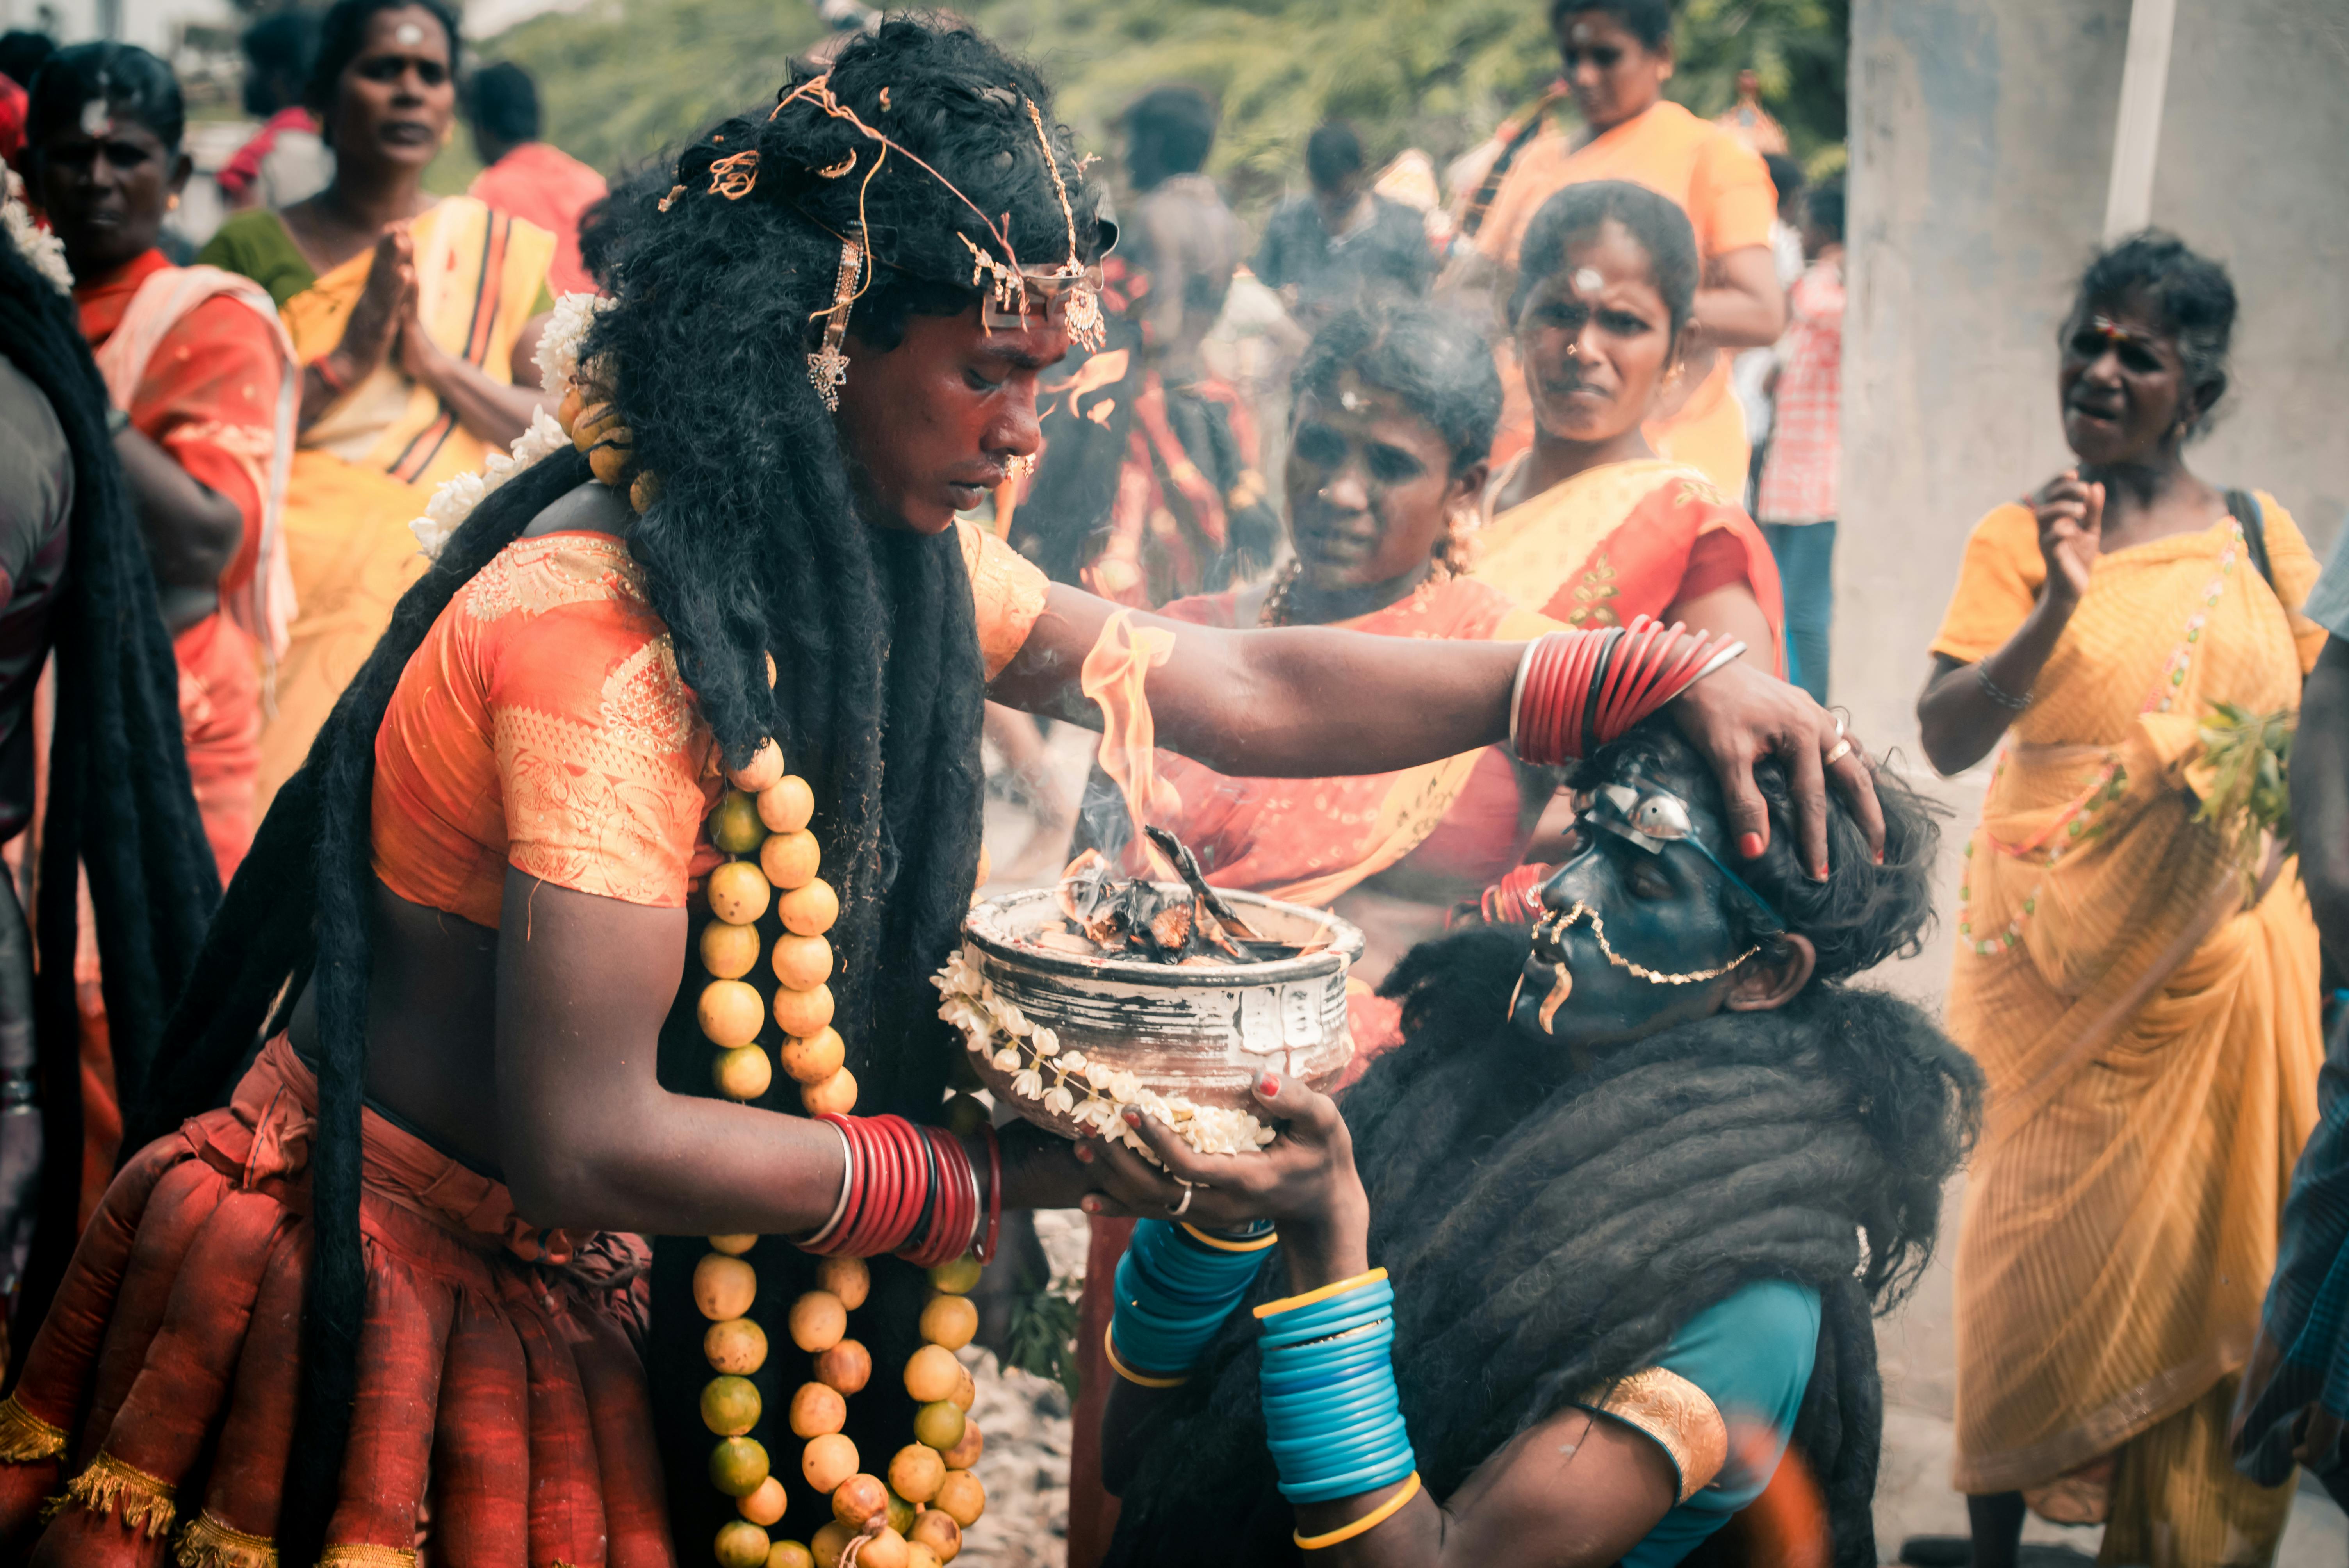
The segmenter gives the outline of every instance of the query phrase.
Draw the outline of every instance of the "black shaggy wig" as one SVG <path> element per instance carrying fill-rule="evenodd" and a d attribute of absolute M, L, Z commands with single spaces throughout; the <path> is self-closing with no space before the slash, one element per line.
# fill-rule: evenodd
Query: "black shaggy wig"
<path fill-rule="evenodd" d="M 1413 949 L 1381 988 L 1403 1002 L 1404 1042 L 1374 1064 L 1341 1103 L 1371 1212 L 1369 1253 L 1396 1283 L 1396 1379 L 1423 1476 L 1440 1501 L 1516 1433 L 1656 1360 L 1682 1323 L 1752 1282 L 1787 1279 L 1818 1291 L 1823 1317 L 1815 1368 L 1792 1438 L 1827 1508 L 1837 1568 L 1876 1563 L 1869 1515 L 1882 1424 L 1870 1316 L 1902 1299 L 1930 1259 L 1942 1185 L 1961 1161 L 1978 1125 L 1982 1078 L 1974 1064 L 1914 1006 L 1843 980 L 1920 939 L 1930 918 L 1937 826 L 1926 802 L 1891 778 L 1878 778 L 1888 836 L 1881 867 L 1839 806 L 1833 814 L 1830 882 L 1813 885 L 1795 863 L 1787 788 L 1775 763 L 1755 770 L 1773 818 L 1773 851 L 1744 872 L 1820 951 L 1814 982 L 1785 1009 L 1719 1014 L 1636 1040 L 1580 1072 L 1510 1027 L 1507 1001 L 1526 952 L 1523 927 L 1475 929 Z M 1183 1406 L 1163 1418 L 1128 1489 L 1111 1562 L 1123 1566 L 1295 1562 L 1257 1409 L 1255 1324 L 1236 1312 Z M 1718 815 L 1711 773 L 1675 733 L 1652 724 L 1585 767 L 1584 781 L 1617 776 L 1626 763 Z M 1255 1300 L 1282 1293 L 1276 1267 L 1258 1279 Z"/>
<path fill-rule="evenodd" d="M 27 1344 L 64 1274 L 78 1236 L 83 1131 L 75 976 L 78 861 L 88 877 L 119 1099 L 132 1112 L 145 1099 L 169 1006 L 189 979 L 220 891 L 218 874 L 192 796 L 178 713 L 178 673 L 132 504 L 108 430 L 108 397 L 69 298 L 53 287 L 11 243 L 0 238 L 0 354 L 43 393 L 59 422 L 71 455 L 74 488 L 68 562 L 52 625 L 58 683 L 34 916 L 40 965 L 33 1001 L 44 1144 L 38 1216 L 16 1311 L 15 1343 Z"/>
<path fill-rule="evenodd" d="M 845 48 L 829 71 L 837 101 L 950 181 L 968 201 L 896 150 L 874 173 L 879 146 L 787 85 L 774 112 L 728 119 L 680 155 L 666 211 L 657 181 L 616 191 L 597 240 L 616 303 L 598 315 L 583 350 L 613 390 L 639 462 L 661 478 L 660 496 L 628 535 L 700 711 L 730 763 L 740 764 L 771 735 L 814 789 L 824 873 L 841 895 L 833 990 L 863 1113 L 935 1113 L 955 1051 L 927 980 L 955 941 L 980 851 L 982 671 L 968 582 L 956 539 L 874 528 L 857 517 L 845 454 L 808 374 L 847 237 L 869 232 L 877 261 L 850 324 L 863 343 L 893 347 L 909 313 L 955 315 L 976 303 L 968 242 L 1000 257 L 984 211 L 1033 268 L 1067 261 L 1070 232 L 1027 105 L 1038 106 L 1075 215 L 1079 262 L 1098 259 L 1097 205 L 1039 75 L 965 28 L 900 19 Z M 312 1165 L 316 1251 L 305 1327 L 304 1389 L 278 1539 L 289 1563 L 316 1553 L 336 1493 L 365 1299 L 357 1205 L 369 955 L 366 917 L 373 741 L 403 667 L 449 599 L 551 502 L 589 477 L 585 459 L 566 449 L 515 477 L 475 511 L 413 589 L 264 821 L 208 950 L 202 985 L 174 1023 L 186 1066 L 147 1133 L 214 1100 L 246 1056 L 283 982 L 315 975 L 321 1034 L 319 1140 Z M 682 1237 L 656 1243 L 654 1332 L 647 1357 L 679 1550 L 698 1557 L 733 1505 L 709 1486 L 697 1397 L 706 1375 L 688 1276 L 706 1243 Z M 876 1259 L 873 1297 L 857 1326 L 881 1366 L 911 1351 L 920 1273 Z M 662 1033 L 661 1079 L 674 1093 L 712 1093 L 688 978 Z M 753 1253 L 762 1293 L 752 1313 L 781 1344 L 786 1305 L 812 1279 L 812 1259 L 771 1241 Z M 905 1431 L 911 1407 L 877 1386 L 854 1404 L 851 1432 L 873 1453 Z M 756 181 L 739 199 L 718 192 L 713 164 L 755 151 Z M 776 1357 L 759 1377 L 768 1411 L 786 1408 Z M 778 1091 L 760 1104 L 797 1113 L 796 1097 Z"/>

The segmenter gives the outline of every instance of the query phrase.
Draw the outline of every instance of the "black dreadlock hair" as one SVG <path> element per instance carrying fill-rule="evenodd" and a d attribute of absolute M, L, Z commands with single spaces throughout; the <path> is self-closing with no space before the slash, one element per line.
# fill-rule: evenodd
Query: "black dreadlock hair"
<path fill-rule="evenodd" d="M 57 715 L 40 844 L 35 929 L 42 955 L 33 998 L 45 1146 L 37 1223 L 16 1312 L 16 1344 L 27 1343 L 63 1276 L 77 1238 L 83 1131 L 74 964 L 78 923 L 77 864 L 88 872 L 119 1099 L 129 1109 L 146 1099 L 169 1006 L 190 977 L 221 887 L 193 799 L 178 714 L 178 673 L 133 508 L 108 430 L 108 397 L 71 304 L 11 244 L 0 240 L 0 352 L 50 403 L 71 451 L 74 488 L 68 562 L 52 627 L 57 670 Z"/>
<path fill-rule="evenodd" d="M 1396 1377 L 1423 1477 L 1441 1499 L 1519 1430 L 1654 1361 L 1683 1322 L 1750 1283 L 1780 1278 L 1816 1289 L 1823 1311 L 1816 1366 L 1791 1439 L 1826 1502 L 1838 1568 L 1876 1563 L 1869 1514 L 1882 1420 L 1870 1315 L 1900 1301 L 1930 1258 L 1942 1185 L 1962 1159 L 1978 1122 L 1982 1079 L 1975 1065 L 1914 1006 L 1840 978 L 1914 942 L 1930 918 L 1936 823 L 1919 796 L 1885 779 L 1886 860 L 1837 852 L 1829 883 L 1810 892 L 1790 849 L 1749 864 L 1744 874 L 1822 950 L 1815 983 L 1778 1012 L 1724 1013 L 1655 1033 L 1574 1074 L 1507 1023 L 1507 1000 L 1526 951 L 1523 928 L 1475 929 L 1414 948 L 1381 989 L 1403 1000 L 1405 1042 L 1373 1066 L 1341 1103 L 1372 1213 L 1369 1251 L 1396 1282 Z M 1296 1562 L 1258 1413 L 1255 1324 L 1236 1312 L 1183 1405 L 1164 1417 L 1127 1491 L 1111 1562 L 1122 1565 Z M 1671 731 L 1651 725 L 1585 769 L 1585 782 L 1630 763 L 1719 818 L 1719 795 L 1700 758 Z M 1779 846 L 1792 838 L 1787 789 L 1775 763 L 1756 769 Z M 1859 848 L 1858 829 L 1837 809 L 1832 834 L 1837 851 Z M 1269 1269 L 1252 1300 L 1286 1290 Z"/>
<path fill-rule="evenodd" d="M 845 454 L 807 373 L 847 237 L 867 223 L 879 259 L 850 324 L 864 343 L 893 346 L 908 313 L 957 315 L 977 301 L 965 238 L 1000 256 L 980 211 L 1012 236 L 1029 267 L 1065 262 L 1069 232 L 1027 105 L 1038 105 L 1074 211 L 1081 263 L 1097 259 L 1097 205 L 1037 74 L 966 29 L 896 20 L 842 52 L 829 77 L 837 100 L 954 182 L 978 210 L 895 150 L 871 182 L 878 145 L 802 95 L 769 116 L 730 119 L 681 154 L 668 211 L 644 182 L 614 193 L 605 257 L 617 301 L 596 318 L 583 355 L 599 366 L 661 496 L 628 535 L 701 713 L 729 761 L 740 765 L 771 735 L 814 789 L 824 873 L 841 895 L 832 987 L 864 1113 L 934 1114 L 957 1051 L 927 982 L 955 941 L 975 874 L 980 840 L 982 672 L 968 583 L 956 540 L 871 527 L 857 517 Z M 247 1055 L 282 985 L 316 984 L 319 1025 L 319 1134 L 311 1166 L 315 1255 L 305 1323 L 303 1391 L 278 1538 L 288 1563 L 316 1554 L 336 1496 L 365 1295 L 357 1212 L 369 958 L 365 913 L 374 738 L 405 665 L 449 600 L 552 501 L 589 478 L 585 458 L 566 449 L 516 476 L 479 507 L 395 610 L 391 624 L 262 824 L 173 1033 L 184 1060 L 147 1132 L 213 1101 Z M 650 1371 L 678 1537 L 698 1553 L 732 1508 L 705 1479 L 709 1439 L 695 1406 L 705 1374 L 688 1280 L 703 1242 L 657 1242 Z M 918 1270 L 878 1264 L 866 1330 L 878 1364 L 910 1351 L 922 1283 Z M 673 1093 L 712 1093 L 688 978 L 662 1032 L 660 1079 Z M 780 1344 L 786 1305 L 812 1280 L 813 1261 L 779 1243 L 755 1253 L 763 1295 L 752 1313 Z M 910 1407 L 867 1396 L 852 1429 L 874 1446 L 904 1430 Z M 712 191 L 715 162 L 755 150 L 756 183 L 737 201 Z M 774 1413 L 789 1402 L 771 1363 L 761 1392 Z M 797 1112 L 795 1097 L 775 1092 L 762 1106 Z M 821 176 L 854 153 L 853 174 Z"/>

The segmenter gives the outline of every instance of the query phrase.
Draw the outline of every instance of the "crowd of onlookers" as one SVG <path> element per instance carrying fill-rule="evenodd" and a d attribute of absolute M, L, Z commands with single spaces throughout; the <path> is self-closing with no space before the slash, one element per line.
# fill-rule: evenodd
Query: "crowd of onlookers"
<path fill-rule="evenodd" d="M 1558 84 L 1443 171 L 1417 150 L 1374 164 L 1356 127 L 1329 120 L 1302 147 L 1302 186 L 1250 235 L 1211 177 L 1216 107 L 1194 88 L 1156 88 L 1122 116 L 1121 242 L 1103 268 L 1106 344 L 1057 374 L 1037 466 L 996 494 L 988 521 L 1051 576 L 1179 622 L 1236 627 L 1335 624 L 1392 635 L 1495 640 L 1656 617 L 1737 636 L 1752 664 L 1828 696 L 1840 449 L 1846 194 L 1835 178 L 1809 181 L 1757 101 L 1707 121 L 1671 100 L 1671 12 L 1660 0 L 1555 0 Z M 2004 1568 L 2024 1511 L 2109 1525 L 2114 1561 L 2219 1561 L 2226 1542 L 2274 1542 L 2287 1502 L 2271 1439 L 2256 1479 L 2235 1470 L 2228 1423 L 2275 1260 L 2282 1193 L 2318 1112 L 2318 929 L 2287 863 L 2277 727 L 2349 631 L 2347 566 L 2327 576 L 2274 496 L 2205 482 L 2182 455 L 2224 394 L 2236 296 L 2223 269 L 2168 235 L 2141 234 L 2094 260 L 2064 321 L 2054 392 L 2077 466 L 1982 519 L 1968 545 L 1918 710 L 1928 758 L 1949 773 L 1999 757 L 1956 892 L 1951 1030 L 1982 1063 L 1993 1095 L 1960 1246 L 1959 1486 L 1974 1499 L 1973 1561 Z M 557 294 L 599 285 L 580 233 L 606 181 L 546 141 L 535 83 L 512 63 L 464 69 L 456 18 L 435 0 L 342 0 L 324 15 L 282 11 L 244 35 L 252 138 L 213 174 L 230 218 L 208 236 L 181 232 L 186 106 L 167 64 L 132 46 L 0 37 L 0 147 L 69 269 L 75 318 L 110 400 L 110 472 L 130 496 L 177 667 L 181 738 L 222 880 L 421 567 L 409 529 L 441 484 L 513 444 L 539 412 L 533 353 Z M 1568 851 L 1572 803 L 1500 749 L 1391 775 L 1278 785 L 1177 766 L 1183 836 L 1218 882 L 1345 910 L 1397 945 L 1456 900 Z M 74 509 L 74 436 L 26 415 L 0 459 L 0 643 L 57 588 Z M 1042 819 L 1025 873 L 1050 871 L 1095 823 L 1050 779 L 1034 720 L 997 710 L 988 728 Z M 2303 730 L 2302 868 L 2328 931 L 2340 927 L 2342 776 Z M 465 195 L 435 198 L 422 182 L 462 110 L 485 168 Z M 31 730 L 0 727 L 2 823 L 30 820 Z M 38 658 L 0 664 L 0 709 L 26 711 Z M 2293 1388 L 2282 1350 L 2250 1367 L 2248 1402 Z M 1357 1040 L 1392 1037 L 1393 1007 L 1360 996 Z M 111 1162 L 104 1112 L 87 1118 L 91 1170 Z M 0 1044 L 0 1108 L 30 1068 Z M 2318 1288 L 2271 1310 L 2328 1325 Z M 2285 1264 L 2333 1255 L 2303 1228 Z M 0 363 L 0 404 L 35 398 Z M 1100 1536 L 1080 1501 L 1071 1552 Z"/>

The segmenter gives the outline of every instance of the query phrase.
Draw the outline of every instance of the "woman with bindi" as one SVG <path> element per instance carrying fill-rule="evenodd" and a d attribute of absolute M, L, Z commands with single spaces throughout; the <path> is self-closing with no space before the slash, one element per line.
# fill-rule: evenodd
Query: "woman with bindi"
<path fill-rule="evenodd" d="M 2165 233 L 2125 239 L 2088 266 L 2060 330 L 2054 392 L 2075 465 L 1982 519 L 1971 534 L 1918 710 L 1927 757 L 1950 774 L 1998 754 L 1961 879 L 1950 1029 L 1982 1061 L 1992 1096 L 1957 1257 L 1957 1487 L 1968 1494 L 1973 1563 L 2011 1565 L 2026 1507 L 2062 1522 L 2104 1522 L 2106 1560 L 2219 1561 L 2272 1553 L 2292 1491 L 2238 1473 L 2228 1443 L 2229 1418 L 2274 1258 L 2286 1178 L 2314 1119 L 2320 1048 L 2317 937 L 2293 870 L 2247 786 L 2276 756 L 2323 634 L 2297 614 L 2317 569 L 2290 515 L 2271 496 L 2209 483 L 2186 460 L 2225 392 L 2237 296 L 2223 269 Z"/>
<path fill-rule="evenodd" d="M 1740 637 L 1757 670 L 1782 674 L 1780 581 L 1766 544 L 1754 522 L 1699 470 L 1659 457 L 1649 440 L 1647 420 L 1686 360 L 1697 294 L 1698 256 L 1687 218 L 1665 199 L 1636 185 L 1610 181 L 1571 186 L 1549 199 L 1529 226 L 1508 312 L 1537 427 L 1532 448 L 1499 469 L 1486 493 L 1490 521 L 1478 537 L 1475 575 L 1559 623 L 1579 627 L 1627 624 L 1641 614 Z"/>
<path fill-rule="evenodd" d="M 1493 279 L 1497 299 L 1510 298 L 1533 218 L 1559 190 L 1586 181 L 1628 181 L 1661 193 L 1682 211 L 1694 229 L 1702 270 L 1684 374 L 1649 417 L 1650 438 L 1659 450 L 1707 474 L 1724 495 L 1743 493 L 1750 455 L 1744 417 L 1730 385 L 1727 350 L 1772 346 L 1785 327 L 1785 304 L 1770 248 L 1777 195 L 1761 157 L 1733 135 L 1662 96 L 1675 66 L 1669 0 L 1554 0 L 1549 15 L 1578 125 L 1551 125 L 1547 98 L 1500 147 L 1463 221 L 1483 270 Z M 1512 457 L 1534 435 L 1535 417 L 1505 362 L 1509 394 L 1495 447 L 1496 461 Z"/>
<path fill-rule="evenodd" d="M 27 116 L 31 164 L 41 206 L 66 248 L 83 329 L 124 423 L 114 439 L 147 536 L 150 563 L 182 676 L 180 716 L 196 794 L 222 879 L 232 877 L 254 833 L 264 663 L 284 653 L 292 599 L 278 512 L 293 447 L 297 366 L 270 296 L 249 280 L 214 267 L 174 268 L 157 243 L 191 168 L 181 146 L 185 113 L 181 88 L 165 62 L 137 47 L 99 42 L 63 49 L 44 67 Z"/>
<path fill-rule="evenodd" d="M 1139 1184 L 1195 1185 L 1185 1222 L 1144 1219 L 1122 1263 L 1105 1355 L 1119 1377 L 1103 1425 L 1107 1480 L 1124 1500 L 1112 1564 L 1324 1563 L 1351 1568 L 1520 1561 L 1558 1568 L 1616 1563 L 1665 1568 L 1707 1545 L 1743 1561 L 1876 1562 L 1869 1510 L 1882 1423 L 1871 1318 L 1904 1295 L 1930 1259 L 1940 1196 L 1979 1117 L 1980 1074 L 1922 1013 L 1852 978 L 1917 944 L 1932 918 L 1937 822 L 1916 794 L 1881 779 L 1886 833 L 1879 858 L 1855 820 L 1837 816 L 1825 884 L 1780 851 L 1733 865 L 1718 789 L 1683 741 L 1651 723 L 1602 749 L 1576 773 L 1584 846 L 1526 902 L 1495 890 L 1495 922 L 1415 949 L 1384 986 L 1403 1006 L 1404 1041 L 1335 1101 L 1268 1070 L 1256 1093 L 1286 1129 L 1259 1154 L 1203 1157 L 1154 1119 L 1134 1121 L 1167 1173 L 1115 1145 L 1098 1157 Z M 1784 783 L 1765 765 L 1761 788 L 1783 812 Z"/>
<path fill-rule="evenodd" d="M 1651 712 L 1694 736 L 1739 824 L 1826 873 L 1829 795 L 1873 820 L 1870 777 L 1804 696 L 1735 662 L 1734 643 L 1671 632 L 1552 634 L 1533 643 L 1423 642 L 1306 626 L 1239 633 L 1133 614 L 1042 574 L 963 513 L 1035 451 L 1039 382 L 1100 326 L 1095 267 L 1114 235 L 1040 77 L 962 26 L 895 19 L 681 153 L 669 191 L 637 190 L 616 219 L 609 302 L 571 296 L 549 330 L 547 395 L 560 411 L 489 473 L 440 496 L 418 530 L 432 558 L 272 810 L 222 908 L 139 1127 L 151 1138 L 119 1176 L 0 1418 L 0 1537 L 41 1531 L 48 1560 L 83 1562 L 184 1509 L 194 1553 L 258 1537 L 292 1562 L 334 1548 L 412 1550 L 421 1517 L 448 1559 L 761 1563 L 781 1540 L 910 1552 L 882 1475 L 935 1504 L 902 1524 L 948 1549 L 983 1508 L 955 1357 L 975 1326 L 965 1292 L 1007 1209 L 1069 1205 L 1099 1185 L 1165 1202 L 1036 1128 L 995 1132 L 946 1093 L 961 1047 L 936 985 L 979 882 L 984 702 L 1101 723 L 1083 680 L 1097 658 L 1143 689 L 1161 741 L 1227 774 L 1389 772 L 1502 743 L 1553 767 Z M 1752 769 L 1773 755 L 1796 778 L 1795 815 L 1772 820 Z M 188 1302 L 186 1331 L 150 1339 L 166 1300 Z"/>
<path fill-rule="evenodd" d="M 229 218 L 199 259 L 258 281 L 278 303 L 300 361 L 299 438 L 286 493 L 285 525 L 297 607 L 275 678 L 275 709 L 262 736 L 261 808 L 301 764 L 323 719 L 388 624 L 394 602 L 423 570 L 407 527 L 441 484 L 512 445 L 529 426 L 540 401 L 533 350 L 554 301 L 546 282 L 554 236 L 466 197 L 436 198 L 423 189 L 423 173 L 453 133 L 460 36 L 455 15 L 437 0 L 340 0 L 325 14 L 306 98 L 334 154 L 335 176 L 322 191 L 279 211 L 258 210 Z"/>

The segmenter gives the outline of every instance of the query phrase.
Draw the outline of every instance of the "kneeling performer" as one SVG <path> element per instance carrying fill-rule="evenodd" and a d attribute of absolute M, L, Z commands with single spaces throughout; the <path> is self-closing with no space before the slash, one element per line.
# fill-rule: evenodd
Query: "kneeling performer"
<path fill-rule="evenodd" d="M 1206 1158 L 1153 1122 L 1140 1129 L 1173 1175 L 1157 1178 L 1187 1221 L 1145 1220 L 1121 1264 L 1109 1354 L 1122 1377 L 1103 1421 L 1105 1479 L 1125 1500 L 1112 1563 L 1677 1563 L 1762 1494 L 1792 1449 L 1815 1502 L 1752 1523 L 1823 1517 L 1837 1563 L 1875 1563 L 1869 1512 L 1882 1420 L 1871 1319 L 1918 1279 L 1933 1246 L 1941 1186 L 1961 1160 L 1980 1110 L 1976 1068 L 1915 1007 L 1846 981 L 1915 943 L 1930 919 L 1937 826 L 1919 798 L 1879 778 L 1886 838 L 1880 864 L 1840 809 L 1831 821 L 1829 877 L 1805 877 L 1780 834 L 1767 856 L 1731 871 L 1719 790 L 1692 749 L 1651 723 L 1583 765 L 1579 852 L 1537 890 L 1486 899 L 1495 924 L 1422 945 L 1387 982 L 1403 1006 L 1405 1039 L 1338 1103 L 1270 1073 L 1257 1094 L 1288 1128 L 1258 1155 Z M 1136 1184 L 1150 1177 L 1138 1155 L 1112 1145 L 1097 1153 Z M 1783 778 L 1767 766 L 1757 776 L 1777 822 L 1790 812 Z"/>

